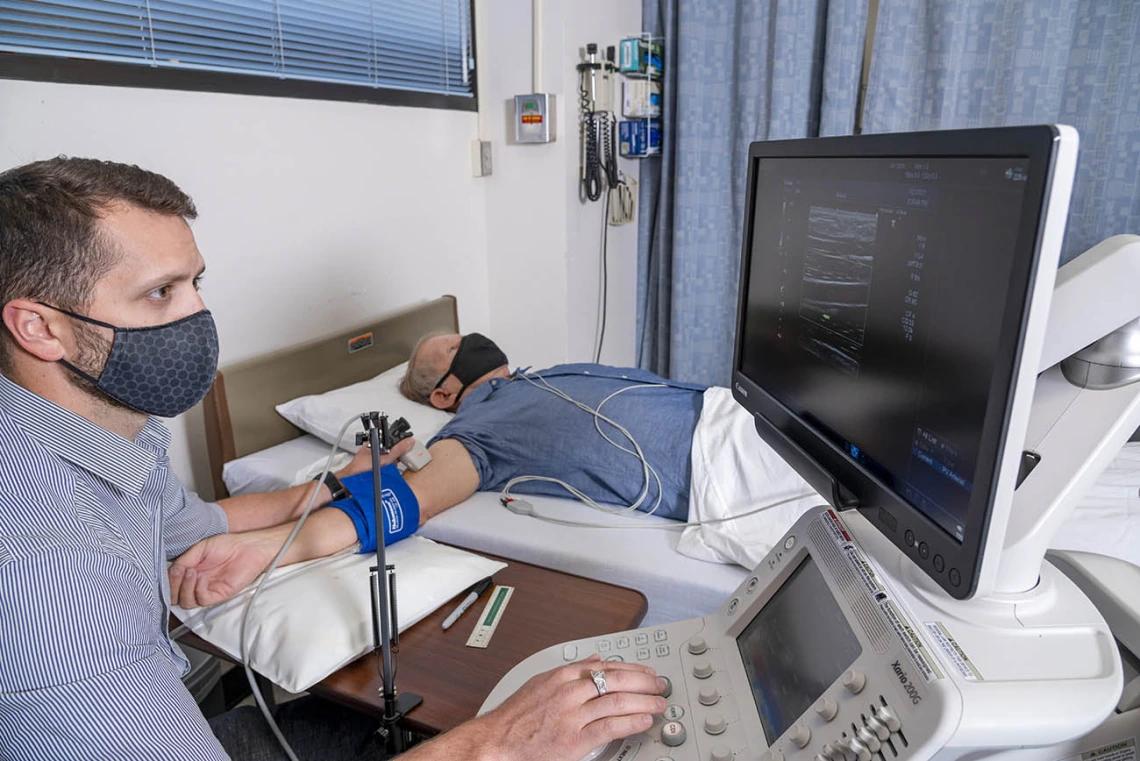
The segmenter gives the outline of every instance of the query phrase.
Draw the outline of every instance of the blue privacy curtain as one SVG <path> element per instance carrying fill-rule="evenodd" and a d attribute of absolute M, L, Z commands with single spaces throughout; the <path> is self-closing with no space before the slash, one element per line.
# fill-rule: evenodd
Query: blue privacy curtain
<path fill-rule="evenodd" d="M 665 38 L 663 138 L 662 156 L 642 160 L 639 216 L 638 365 L 678 380 L 724 385 L 730 381 L 748 146 L 758 140 L 852 133 L 854 125 L 865 36 L 866 0 L 643 0 L 644 27 Z"/>
<path fill-rule="evenodd" d="M 1079 129 L 1081 143 L 1077 176 L 1061 261 L 1068 261 L 1113 233 L 1140 233 L 1140 46 L 1140 3 L 1129 0 L 881 0 L 876 28 L 864 112 L 864 132 L 882 132 L 1063 122 Z"/>

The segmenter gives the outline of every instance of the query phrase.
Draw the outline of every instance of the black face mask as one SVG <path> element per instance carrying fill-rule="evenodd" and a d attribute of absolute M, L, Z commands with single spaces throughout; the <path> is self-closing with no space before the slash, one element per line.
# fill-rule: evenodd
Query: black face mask
<path fill-rule="evenodd" d="M 439 388 L 449 376 L 453 375 L 463 384 L 457 396 L 461 397 L 468 387 L 486 374 L 508 363 L 507 357 L 492 340 L 478 333 L 472 333 L 463 336 L 449 368 L 434 388 Z"/>

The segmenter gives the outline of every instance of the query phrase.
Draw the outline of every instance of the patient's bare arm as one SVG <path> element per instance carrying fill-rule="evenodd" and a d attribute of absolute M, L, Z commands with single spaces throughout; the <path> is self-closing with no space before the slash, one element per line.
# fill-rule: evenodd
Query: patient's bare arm
<path fill-rule="evenodd" d="M 196 544 L 174 562 L 170 568 L 171 600 L 185 608 L 216 604 L 232 597 L 265 570 L 292 530 L 294 523 L 286 523 L 271 528 L 213 536 Z M 420 523 L 467 498 L 478 487 L 478 476 L 471 458 L 464 446 L 456 440 L 446 439 L 431 446 L 432 462 L 417 473 L 408 471 L 405 476 L 420 505 Z M 305 522 L 282 562 L 286 565 L 335 553 L 357 542 L 356 530 L 350 518 L 342 511 L 333 509 L 314 512 Z"/>
<path fill-rule="evenodd" d="M 404 476 L 420 504 L 420 526 L 432 517 L 464 500 L 477 490 L 479 482 L 478 474 L 470 456 L 463 444 L 454 439 L 444 439 L 432 445 L 429 449 L 433 461 L 418 472 L 406 471 Z"/>

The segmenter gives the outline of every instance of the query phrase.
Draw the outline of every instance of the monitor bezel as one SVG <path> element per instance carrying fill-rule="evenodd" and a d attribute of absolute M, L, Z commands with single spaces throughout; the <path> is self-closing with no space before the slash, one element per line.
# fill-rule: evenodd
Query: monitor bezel
<path fill-rule="evenodd" d="M 995 530 L 1003 537 L 1014 485 L 1011 478 L 998 478 L 1010 458 L 1006 450 L 1015 395 L 1033 390 L 1018 387 L 1025 358 L 1024 343 L 1039 277 L 1043 275 L 1039 256 L 1051 194 L 1059 130 L 1053 125 L 753 142 L 749 152 L 733 366 L 733 394 L 737 401 L 757 417 L 757 432 L 838 509 L 858 509 L 866 519 L 954 599 L 970 599 L 978 592 L 985 552 Z M 1030 163 L 1000 333 L 997 357 L 1012 357 L 1012 361 L 999 365 L 991 382 L 974 482 L 987 485 L 971 494 L 962 542 L 957 540 L 747 376 L 741 370 L 744 318 L 752 252 L 755 191 L 758 165 L 766 158 L 933 158 L 1026 158 Z M 1037 356 L 1028 358 L 1036 371 Z M 994 522 L 995 512 L 1000 514 L 1001 526 Z M 935 558 L 940 558 L 941 572 L 936 569 Z M 1055 272 L 1056 251 L 1050 264 Z M 1004 509 L 994 509 L 1004 499 Z M 1020 458 L 1021 440 L 1016 444 Z"/>

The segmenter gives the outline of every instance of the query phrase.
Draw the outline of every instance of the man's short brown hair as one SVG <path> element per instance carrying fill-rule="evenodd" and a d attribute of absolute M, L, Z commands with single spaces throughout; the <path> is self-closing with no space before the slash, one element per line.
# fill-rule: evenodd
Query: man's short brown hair
<path fill-rule="evenodd" d="M 118 254 L 101 233 L 98 221 L 113 204 L 122 203 L 157 213 L 181 216 L 190 221 L 198 214 L 191 198 L 166 177 L 129 164 L 61 156 L 0 172 L 0 307 L 17 298 L 37 300 L 81 312 L 87 305 L 95 283 L 117 263 Z M 11 349 L 8 331 L 0 329 L 0 369 L 8 368 Z"/>

